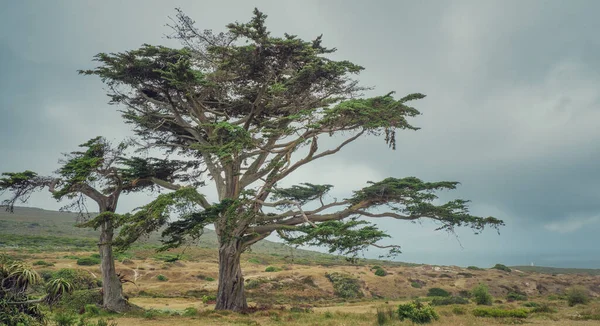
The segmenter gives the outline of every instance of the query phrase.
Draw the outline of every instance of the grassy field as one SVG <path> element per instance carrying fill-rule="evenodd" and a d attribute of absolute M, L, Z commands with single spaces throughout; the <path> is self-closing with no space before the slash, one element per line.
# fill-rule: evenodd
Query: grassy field
<path fill-rule="evenodd" d="M 427 306 L 434 298 L 427 296 L 432 287 L 442 289 L 454 296 L 465 296 L 480 283 L 486 284 L 493 299 L 493 313 L 509 314 L 514 310 L 525 314 L 526 318 L 506 317 L 477 317 L 479 307 L 471 297 L 468 304 L 452 304 L 432 307 L 440 318 L 433 325 L 492 325 L 524 323 L 538 325 L 600 325 L 600 277 L 595 270 L 559 269 L 516 267 L 511 272 L 494 269 L 471 269 L 452 266 L 415 265 L 363 259 L 354 265 L 336 256 L 289 248 L 277 243 L 266 242 L 243 256 L 242 263 L 249 303 L 257 311 L 247 314 L 214 311 L 213 300 L 217 290 L 218 260 L 213 245 L 214 235 L 210 233 L 199 247 L 161 253 L 156 252 L 157 236 L 117 257 L 116 269 L 136 284 L 126 283 L 124 289 L 131 302 L 145 310 L 119 316 L 101 312 L 102 318 L 111 318 L 120 325 L 377 325 L 378 316 L 388 316 L 382 325 L 413 325 L 410 321 L 399 321 L 396 312 L 398 306 L 419 299 Z M 18 209 L 16 214 L 0 213 L 0 252 L 31 263 L 41 276 L 52 275 L 66 269 L 78 270 L 95 284 L 100 273 L 99 264 L 77 265 L 80 258 L 94 258 L 96 232 L 73 227 L 74 215 L 34 209 Z M 80 314 L 90 302 L 87 292 L 97 299 L 98 288 L 94 285 L 50 312 L 53 316 L 70 312 L 94 321 L 99 315 Z M 583 287 L 590 300 L 587 304 L 570 307 L 567 302 L 567 290 L 576 286 Z"/>

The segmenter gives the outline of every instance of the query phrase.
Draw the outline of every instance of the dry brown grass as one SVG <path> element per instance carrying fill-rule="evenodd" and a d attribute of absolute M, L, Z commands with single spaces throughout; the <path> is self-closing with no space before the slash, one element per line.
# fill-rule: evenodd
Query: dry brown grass
<path fill-rule="evenodd" d="M 147 309 L 170 310 L 182 311 L 191 306 L 201 311 L 199 317 L 163 316 L 147 319 L 142 316 L 117 318 L 119 325 L 260 325 L 374 325 L 376 308 L 386 304 L 394 307 L 417 296 L 424 297 L 430 287 L 439 287 L 456 294 L 462 290 L 469 290 L 480 282 L 486 283 L 495 297 L 504 302 L 498 306 L 519 307 L 519 303 L 506 303 L 505 297 L 509 289 L 517 289 L 528 294 L 531 300 L 538 302 L 545 301 L 557 307 L 558 312 L 551 314 L 535 314 L 525 320 L 527 324 L 542 325 L 600 325 L 600 321 L 575 321 L 576 316 L 587 313 L 600 315 L 600 302 L 596 299 L 600 293 L 600 276 L 578 275 L 548 275 L 515 271 L 508 273 L 496 270 L 475 271 L 452 266 L 446 267 L 419 266 L 415 267 L 382 266 L 389 274 L 384 277 L 375 276 L 370 266 L 329 266 L 292 264 L 284 259 L 266 256 L 263 263 L 249 261 L 249 256 L 244 256 L 242 267 L 247 280 L 267 279 L 268 281 L 256 288 L 247 291 L 251 304 L 268 303 L 289 307 L 299 302 L 313 306 L 313 313 L 293 313 L 274 310 L 245 315 L 213 311 L 214 306 L 202 303 L 201 294 L 216 294 L 217 281 L 201 280 L 198 276 L 217 278 L 218 263 L 214 250 L 204 249 L 186 251 L 187 260 L 168 263 L 153 258 L 155 251 L 136 252 L 136 258 L 125 264 L 116 262 L 117 270 L 132 280 L 137 275 L 136 285 L 125 283 L 125 290 L 131 297 L 130 302 Z M 346 302 L 334 296 L 332 285 L 324 275 L 329 272 L 338 272 L 351 274 L 360 279 L 365 298 L 354 302 Z M 451 307 L 435 307 L 442 318 L 432 325 L 501 325 L 512 322 L 504 319 L 478 318 L 471 315 L 470 311 L 463 315 L 454 315 Z M 62 268 L 79 268 L 100 276 L 99 266 L 77 266 L 75 259 L 61 258 L 67 255 L 85 256 L 90 253 L 63 253 L 34 253 L 27 260 L 43 260 L 56 264 L 51 267 L 41 267 L 37 269 L 56 270 Z M 585 286 L 595 298 L 589 306 L 568 307 L 564 301 L 546 301 L 548 295 L 561 293 L 567 288 L 576 285 Z M 270 265 L 282 268 L 277 272 L 265 272 L 265 268 Z M 411 281 L 418 281 L 425 284 L 422 288 L 411 287 Z M 315 286 L 301 282 L 310 276 Z M 169 281 L 160 281 L 156 278 L 160 274 L 165 275 Z M 411 325 L 396 321 L 388 325 Z M 386 298 L 387 302 L 382 299 L 374 300 L 373 295 Z M 468 305 L 467 311 L 473 309 L 474 305 Z"/>

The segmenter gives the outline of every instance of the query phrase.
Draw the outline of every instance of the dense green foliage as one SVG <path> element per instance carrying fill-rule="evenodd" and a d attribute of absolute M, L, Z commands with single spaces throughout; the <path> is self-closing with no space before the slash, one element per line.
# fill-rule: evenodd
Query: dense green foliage
<path fill-rule="evenodd" d="M 569 306 L 574 306 L 580 304 L 586 304 L 590 301 L 589 297 L 588 292 L 585 288 L 581 287 L 571 287 L 573 288 L 569 288 L 566 292 L 567 301 Z"/>
<path fill-rule="evenodd" d="M 451 293 L 443 289 L 439 288 L 430 288 L 428 291 L 427 296 L 432 297 L 450 297 L 451 295 Z"/>
<path fill-rule="evenodd" d="M 348 299 L 355 298 L 359 298 L 363 297 L 360 284 L 358 279 L 350 275 L 343 274 L 335 272 L 333 273 L 328 273 L 325 275 L 332 284 L 334 288 L 334 294 L 342 298 Z"/>
<path fill-rule="evenodd" d="M 491 268 L 494 269 L 495 269 L 507 272 L 511 272 L 512 270 L 508 267 L 502 264 L 496 264 L 496 265 Z"/>
<path fill-rule="evenodd" d="M 101 262 L 99 258 L 93 257 L 84 257 L 77 259 L 76 263 L 78 264 L 76 265 L 87 266 L 97 265 Z"/>
<path fill-rule="evenodd" d="M 472 291 L 472 297 L 476 304 L 481 305 L 492 305 L 492 299 L 493 299 L 490 293 L 489 292 L 488 287 L 484 284 L 479 284 L 479 285 L 475 287 Z"/>
<path fill-rule="evenodd" d="M 523 293 L 511 292 L 509 292 L 506 297 L 508 302 L 519 301 L 527 301 L 527 295 Z"/>
<path fill-rule="evenodd" d="M 430 323 L 434 321 L 440 319 L 438 315 L 432 307 L 428 305 L 425 305 L 419 301 L 412 301 L 414 302 L 399 305 L 397 310 L 399 319 L 402 321 L 407 319 L 411 321 L 416 324 L 423 324 Z"/>

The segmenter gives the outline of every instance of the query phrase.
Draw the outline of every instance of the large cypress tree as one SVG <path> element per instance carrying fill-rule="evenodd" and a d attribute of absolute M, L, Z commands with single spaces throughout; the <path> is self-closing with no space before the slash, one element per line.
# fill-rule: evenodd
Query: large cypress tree
<path fill-rule="evenodd" d="M 266 15 L 256 9 L 250 22 L 229 24 L 225 33 L 198 30 L 190 18 L 178 10 L 171 37 L 183 43 L 180 49 L 148 45 L 122 53 L 100 53 L 96 57 L 99 67 L 80 73 L 99 76 L 109 87 L 110 103 L 122 107 L 123 117 L 149 146 L 188 156 L 202 165 L 216 187 L 219 202 L 210 205 L 195 187 L 188 185 L 172 193 L 159 196 L 156 201 L 142 209 L 129 220 L 122 240 L 126 243 L 164 223 L 166 215 L 181 209 L 182 219 L 170 225 L 165 233 L 167 247 L 180 245 L 186 238 L 198 236 L 205 225 L 213 224 L 219 240 L 219 282 L 216 308 L 240 311 L 247 308 L 239 254 L 253 244 L 276 232 L 290 243 L 324 245 L 343 254 L 353 255 L 369 246 L 379 246 L 378 241 L 389 236 L 365 220 L 381 218 L 404 220 L 430 219 L 439 223 L 439 229 L 453 231 L 455 227 L 466 226 L 480 231 L 486 226 L 497 228 L 503 224 L 501 220 L 470 215 L 465 200 L 454 200 L 441 205 L 432 204 L 437 197 L 433 191 L 456 188 L 457 182 L 425 182 L 415 177 L 386 179 L 371 183 L 345 200 L 326 201 L 325 196 L 332 186 L 304 184 L 282 189 L 276 185 L 302 166 L 334 154 L 361 137 L 380 136 L 395 150 L 397 130 L 418 130 L 406 120 L 421 113 L 407 103 L 423 98 L 423 94 L 411 94 L 397 99 L 393 92 L 370 98 L 360 96 L 364 90 L 354 78 L 364 68 L 349 61 L 338 61 L 328 58 L 336 49 L 323 47 L 321 36 L 309 42 L 285 33 L 283 37 L 272 36 L 265 26 Z M 337 146 L 322 150 L 318 140 L 333 135 L 342 140 Z M 316 208 L 306 209 L 306 203 L 317 203 Z M 394 253 L 398 246 L 389 246 Z"/>

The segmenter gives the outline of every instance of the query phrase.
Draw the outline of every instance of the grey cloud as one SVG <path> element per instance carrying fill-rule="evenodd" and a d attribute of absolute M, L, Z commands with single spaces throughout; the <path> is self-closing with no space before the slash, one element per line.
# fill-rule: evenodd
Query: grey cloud
<path fill-rule="evenodd" d="M 413 121 L 423 130 L 398 132 L 398 151 L 388 150 L 382 139 L 361 139 L 338 155 L 298 170 L 286 183 L 307 181 L 337 185 L 332 195 L 342 198 L 369 181 L 387 177 L 417 176 L 427 180 L 457 180 L 463 183 L 458 190 L 441 194 L 442 199 L 461 198 L 473 199 L 472 213 L 502 217 L 509 223 L 498 236 L 491 232 L 475 237 L 467 230 L 458 231 L 464 250 L 452 236 L 435 233 L 427 222 L 423 226 L 384 220 L 380 223 L 406 251 L 400 259 L 433 263 L 490 264 L 496 259 L 524 263 L 531 259 L 553 262 L 593 245 L 594 234 L 600 229 L 597 185 L 600 181 L 597 121 L 600 116 L 600 42 L 596 36 L 600 23 L 595 17 L 600 8 L 597 1 L 528 1 L 423 1 L 419 2 L 397 1 L 310 1 L 298 2 L 258 1 L 251 3 L 238 1 L 200 2 L 127 1 L 86 2 L 73 0 L 48 2 L 16 1 L 0 14 L 0 126 L 0 152 L 18 153 L 0 159 L 0 172 L 30 166 L 37 170 L 52 171 L 59 153 L 73 150 L 77 144 L 99 134 L 118 139 L 130 134 L 113 107 L 107 106 L 100 81 L 75 74 L 77 69 L 93 67 L 92 56 L 99 52 L 125 51 L 145 43 L 177 45 L 166 39 L 168 17 L 178 5 L 196 20 L 199 27 L 219 30 L 233 20 L 247 20 L 255 5 L 269 15 L 268 24 L 276 35 L 286 32 L 308 39 L 324 33 L 324 45 L 340 49 L 333 57 L 351 60 L 367 68 L 359 77 L 363 85 L 377 87 L 370 95 L 397 91 L 399 95 L 422 91 L 429 97 L 413 104 L 424 113 Z M 142 194 L 123 201 L 122 210 L 132 209 L 150 199 Z M 55 208 L 57 204 L 40 195 L 33 205 Z M 340 140 L 322 138 L 323 148 Z M 581 260 L 580 264 L 600 267 L 600 263 Z"/>

